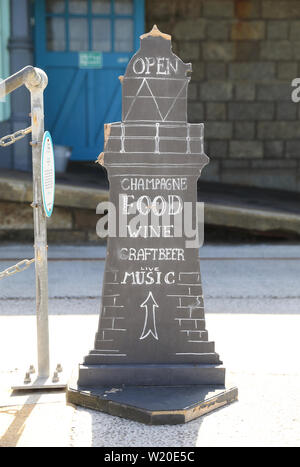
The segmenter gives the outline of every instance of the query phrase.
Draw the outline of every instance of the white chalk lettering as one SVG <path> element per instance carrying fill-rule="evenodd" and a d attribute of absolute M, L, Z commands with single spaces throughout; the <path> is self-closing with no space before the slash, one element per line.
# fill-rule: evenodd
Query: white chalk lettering
<path fill-rule="evenodd" d="M 173 232 L 174 226 L 172 225 L 155 226 L 149 225 L 142 225 L 137 228 L 133 230 L 129 224 L 128 227 L 127 225 L 129 237 L 134 238 L 140 237 L 145 238 L 158 238 L 162 237 L 165 238 L 174 237 Z"/>
<path fill-rule="evenodd" d="M 157 61 L 157 74 L 160 75 L 167 75 L 170 69 L 169 66 L 166 69 L 166 64 L 165 62 L 169 63 L 169 61 L 164 59 L 165 58 L 158 58 Z M 164 68 L 165 66 L 165 70 Z"/>
<path fill-rule="evenodd" d="M 136 191 L 140 190 L 142 191 L 146 190 L 163 191 L 187 191 L 187 177 L 169 178 L 160 177 L 154 178 L 138 178 L 132 177 L 130 178 L 125 178 L 121 180 L 121 188 L 125 191 Z"/>
<path fill-rule="evenodd" d="M 142 215 L 147 216 L 151 210 L 156 216 L 160 217 L 167 213 L 170 215 L 175 215 L 181 212 L 183 208 L 183 204 L 182 200 L 179 196 L 175 195 L 168 195 L 166 199 L 162 196 L 157 196 L 152 200 L 148 195 L 144 195 L 139 197 L 136 203 L 136 207 L 138 212 Z M 135 199 L 134 195 L 129 195 L 123 194 L 123 214 L 129 214 L 129 207 L 133 208 Z M 132 199 L 132 203 L 127 202 L 130 197 Z M 133 213 L 132 209 L 130 213 Z"/>
<path fill-rule="evenodd" d="M 138 249 L 134 248 L 122 248 L 120 252 L 120 260 L 137 261 L 185 261 L 184 253 L 184 249 L 176 248 L 142 248 Z"/>
<path fill-rule="evenodd" d="M 150 68 L 154 66 L 155 66 L 155 58 L 153 57 L 147 57 L 145 58 L 146 64 L 146 70 L 145 74 L 150 74 Z"/>
<path fill-rule="evenodd" d="M 142 58 L 138 58 L 134 61 L 133 66 L 133 70 L 135 74 L 143 74 L 145 72 L 146 66 L 144 60 Z"/>
<path fill-rule="evenodd" d="M 170 58 L 160 57 L 138 57 L 133 64 L 133 72 L 138 75 L 142 74 L 149 75 L 153 74 L 156 75 L 170 75 L 178 73 L 178 64 L 179 62 L 177 58 L 172 62 Z"/>
<path fill-rule="evenodd" d="M 122 285 L 126 284 L 135 285 L 159 285 L 163 283 L 170 285 L 175 283 L 175 272 L 171 271 L 165 274 L 164 274 L 156 268 L 154 270 L 150 271 L 145 271 L 125 272 L 123 279 L 121 282 Z"/>

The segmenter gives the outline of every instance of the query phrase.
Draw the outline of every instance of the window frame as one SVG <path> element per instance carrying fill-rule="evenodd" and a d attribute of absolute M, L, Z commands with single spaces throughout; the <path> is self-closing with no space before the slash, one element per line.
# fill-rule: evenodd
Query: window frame
<path fill-rule="evenodd" d="M 99 52 L 106 53 L 133 53 L 136 47 L 135 40 L 135 19 L 138 0 L 132 0 L 133 6 L 133 11 L 131 15 L 125 14 L 115 14 L 115 0 L 110 0 L 111 5 L 110 14 L 101 14 L 93 13 L 92 8 L 92 0 L 87 0 L 88 4 L 87 13 L 69 13 L 69 0 L 64 0 L 65 4 L 65 9 L 64 13 L 50 13 L 46 11 L 46 3 L 45 6 L 45 29 L 46 27 L 47 18 L 64 18 L 65 22 L 65 42 L 66 46 L 65 50 L 59 51 L 47 50 L 47 42 L 45 45 L 47 53 L 67 53 L 80 52 L 80 50 L 70 50 L 70 36 L 69 19 L 88 19 L 88 47 L 87 51 L 97 51 L 93 49 L 93 19 L 107 19 L 111 20 L 110 35 L 111 50 L 107 51 L 103 51 L 99 50 Z M 133 26 L 133 30 L 132 49 L 125 51 L 115 51 L 115 20 L 132 20 Z"/>

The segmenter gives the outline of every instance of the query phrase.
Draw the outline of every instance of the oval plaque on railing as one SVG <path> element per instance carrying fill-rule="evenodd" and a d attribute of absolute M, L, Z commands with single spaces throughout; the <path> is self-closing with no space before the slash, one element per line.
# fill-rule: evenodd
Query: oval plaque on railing
<path fill-rule="evenodd" d="M 44 134 L 42 147 L 41 162 L 41 178 L 42 188 L 43 204 L 45 213 L 47 217 L 51 217 L 53 211 L 55 194 L 55 169 L 54 150 L 52 140 L 50 133 L 47 130 Z"/>

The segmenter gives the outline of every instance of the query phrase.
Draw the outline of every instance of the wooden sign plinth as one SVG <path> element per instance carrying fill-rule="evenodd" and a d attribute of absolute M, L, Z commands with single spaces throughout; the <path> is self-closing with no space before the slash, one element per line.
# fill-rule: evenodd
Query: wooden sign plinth
<path fill-rule="evenodd" d="M 154 28 L 152 32 L 142 37 L 140 50 L 133 57 L 122 80 L 123 104 L 123 121 L 107 126 L 104 160 L 110 183 L 110 200 L 115 209 L 116 217 L 115 233 L 108 240 L 100 318 L 94 346 L 80 367 L 76 388 L 69 389 L 69 397 L 76 402 L 76 393 L 95 394 L 104 387 L 157 387 L 200 386 L 201 391 L 214 386 L 223 401 L 231 402 L 236 392 L 229 391 L 226 400 L 225 370 L 206 329 L 198 250 L 198 243 L 190 238 L 190 233 L 197 230 L 197 181 L 203 168 L 209 161 L 203 150 L 203 124 L 188 124 L 187 119 L 187 93 L 191 64 L 185 64 L 172 53 L 170 38 Z"/>

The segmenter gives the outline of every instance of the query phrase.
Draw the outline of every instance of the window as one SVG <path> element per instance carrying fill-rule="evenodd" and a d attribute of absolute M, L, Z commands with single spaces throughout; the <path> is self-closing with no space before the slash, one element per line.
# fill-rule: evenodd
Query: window
<path fill-rule="evenodd" d="M 55 51 L 66 51 L 65 26 L 65 19 L 62 17 L 54 17 L 52 18 L 47 18 L 46 22 L 47 40 L 47 46 L 48 50 Z"/>
<path fill-rule="evenodd" d="M 46 14 L 47 50 L 55 52 L 76 51 L 123 52 L 132 52 L 134 45 L 134 23 L 133 19 L 134 11 L 134 0 L 46 0 Z"/>

